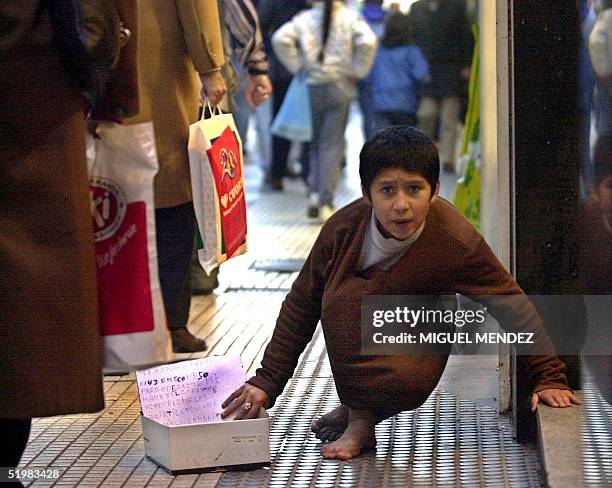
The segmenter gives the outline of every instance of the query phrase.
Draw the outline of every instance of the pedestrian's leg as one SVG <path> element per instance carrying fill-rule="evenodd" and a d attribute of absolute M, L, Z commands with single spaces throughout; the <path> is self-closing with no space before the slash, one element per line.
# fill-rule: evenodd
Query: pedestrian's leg
<path fill-rule="evenodd" d="M 272 136 L 272 155 L 268 174 L 267 174 L 265 183 L 271 190 L 282 190 L 282 179 L 286 172 L 287 168 L 287 161 L 291 145 L 291 141 L 277 136 Z M 290 82 L 282 80 L 275 83 L 273 97 L 273 118 L 276 116 L 281 107 L 287 92 Z"/>
<path fill-rule="evenodd" d="M 440 117 L 440 132 L 439 153 L 441 166 L 447 171 L 455 172 L 455 153 L 457 129 L 458 120 L 460 108 L 460 97 L 444 97 L 441 102 Z"/>
<path fill-rule="evenodd" d="M 233 96 L 235 107 L 233 115 L 235 122 L 236 128 L 243 143 L 243 145 L 246 145 L 249 124 L 249 120 L 252 110 L 247 101 L 244 89 L 245 84 L 245 80 L 241 78 L 239 88 Z"/>
<path fill-rule="evenodd" d="M 0 432 L 2 432 L 2 442 L 0 442 L 0 466 L 5 467 L 14 468 L 18 466 L 27 444 L 31 428 L 31 419 L 0 419 Z M 20 487 L 24 486 L 18 480 L 17 482 L 4 484 L 1 486 L 12 487 Z"/>
<path fill-rule="evenodd" d="M 301 170 L 301 176 L 303 181 L 307 183 L 308 179 L 310 163 L 310 148 L 311 144 L 308 142 L 303 142 L 301 148 L 300 161 L 302 169 Z"/>
<path fill-rule="evenodd" d="M 255 152 L 257 155 L 256 161 L 264 173 L 267 173 L 270 168 L 272 155 L 272 138 L 269 130 L 272 118 L 272 100 L 268 100 L 264 102 L 254 110 L 254 116 L 256 131 L 256 137 Z"/>
<path fill-rule="evenodd" d="M 373 110 L 372 87 L 370 82 L 366 80 L 361 80 L 358 85 L 358 101 L 361 112 L 363 121 L 362 121 L 364 136 L 366 140 L 370 138 L 373 133 L 376 129 L 375 120 L 375 113 Z"/>
<path fill-rule="evenodd" d="M 391 121 L 392 125 L 398 125 L 402 126 L 406 125 L 411 126 L 416 126 L 417 121 L 415 113 L 396 111 L 388 114 Z"/>
<path fill-rule="evenodd" d="M 193 352 L 205 350 L 206 346 L 204 341 L 193 336 L 187 331 L 187 327 L 191 298 L 191 281 L 190 268 L 195 228 L 195 221 L 192 201 L 188 203 L 173 207 L 156 209 L 156 224 L 159 278 L 167 316 L 168 326 L 171 332 L 175 352 Z"/>
<path fill-rule="evenodd" d="M 420 101 L 417 115 L 418 123 L 418 128 L 426 134 L 431 140 L 436 141 L 436 134 L 439 104 L 435 98 L 427 96 L 423 96 Z"/>
<path fill-rule="evenodd" d="M 376 131 L 388 127 L 392 125 L 391 121 L 387 115 L 387 112 L 374 112 L 372 115 L 372 122 L 373 130 Z"/>
<path fill-rule="evenodd" d="M 322 117 L 319 138 L 319 155 L 318 159 L 319 169 L 319 191 L 320 205 L 333 207 L 333 198 L 340 174 L 341 168 L 340 166 L 345 153 L 345 142 L 344 135 L 348 117 L 350 98 L 334 84 L 323 85 L 321 91 L 322 99 L 316 102 L 326 107 Z"/>
<path fill-rule="evenodd" d="M 327 103 L 325 99 L 325 92 L 324 85 L 309 85 L 309 89 L 312 123 L 312 139 L 310 144 L 309 157 L 308 188 L 309 197 L 308 216 L 314 218 L 318 218 L 319 212 L 320 194 L 319 196 L 320 176 L 321 143 L 323 122 Z"/>

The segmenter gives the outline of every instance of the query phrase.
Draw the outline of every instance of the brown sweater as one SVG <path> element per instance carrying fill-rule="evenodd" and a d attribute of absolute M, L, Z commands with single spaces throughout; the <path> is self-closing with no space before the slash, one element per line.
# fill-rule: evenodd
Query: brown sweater
<path fill-rule="evenodd" d="M 311 339 L 320 319 L 338 394 L 342 403 L 352 408 L 373 410 L 390 414 L 419 407 L 434 389 L 445 367 L 448 354 L 424 357 L 406 356 L 365 356 L 360 354 L 360 340 L 361 300 L 364 295 L 446 295 L 458 293 L 468 296 L 491 296 L 480 300 L 505 328 L 518 332 L 535 332 L 537 351 L 553 351 L 538 314 L 514 280 L 497 259 L 480 234 L 446 201 L 439 199 L 433 204 L 427 218 L 424 231 L 401 259 L 386 271 L 368 270 L 364 273 L 357 273 L 359 256 L 371 217 L 371 208 L 362 198 L 337 212 L 323 227 L 306 262 L 282 306 L 271 341 L 267 347 L 262 362 L 262 366 L 248 382 L 264 390 L 270 397 L 273 404 L 291 377 L 301 354 Z M 549 388 L 568 389 L 563 364 L 555 354 L 526 356 L 531 372 L 534 392 Z M 509 295 L 509 300 L 497 300 L 494 295 Z M 514 318 L 509 324 L 505 323 L 509 313 Z"/>

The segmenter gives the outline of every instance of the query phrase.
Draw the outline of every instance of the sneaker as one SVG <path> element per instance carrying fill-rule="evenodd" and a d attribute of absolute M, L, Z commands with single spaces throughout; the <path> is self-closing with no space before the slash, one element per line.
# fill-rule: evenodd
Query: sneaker
<path fill-rule="evenodd" d="M 189 332 L 186 327 L 184 328 L 170 330 L 173 347 L 173 352 L 178 353 L 188 353 L 205 351 L 207 348 L 206 342 L 203 340 L 198 338 Z"/>
<path fill-rule="evenodd" d="M 319 216 L 322 222 L 326 222 L 335 212 L 335 209 L 330 205 L 328 204 L 324 204 L 320 209 Z"/>

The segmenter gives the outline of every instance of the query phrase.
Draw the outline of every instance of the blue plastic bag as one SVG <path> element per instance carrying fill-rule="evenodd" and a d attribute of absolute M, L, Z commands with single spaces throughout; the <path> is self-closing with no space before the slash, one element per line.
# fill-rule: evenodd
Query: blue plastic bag
<path fill-rule="evenodd" d="M 302 70 L 294 75 L 282 104 L 270 128 L 272 134 L 292 141 L 307 142 L 311 141 L 312 137 L 312 125 L 310 103 L 308 88 L 306 81 L 306 75 Z"/>

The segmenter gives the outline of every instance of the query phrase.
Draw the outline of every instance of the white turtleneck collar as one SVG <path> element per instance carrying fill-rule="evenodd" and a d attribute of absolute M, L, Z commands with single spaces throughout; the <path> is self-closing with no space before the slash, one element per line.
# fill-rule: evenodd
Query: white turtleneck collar
<path fill-rule="evenodd" d="M 379 265 L 380 268 L 387 269 L 397 262 L 401 257 L 419 237 L 424 229 L 425 223 L 409 238 L 405 240 L 398 240 L 392 237 L 386 238 L 383 236 L 378 227 L 376 218 L 373 212 L 372 213 L 370 224 L 367 229 L 360 257 L 359 264 L 360 271 L 366 269 L 374 265 Z"/>

